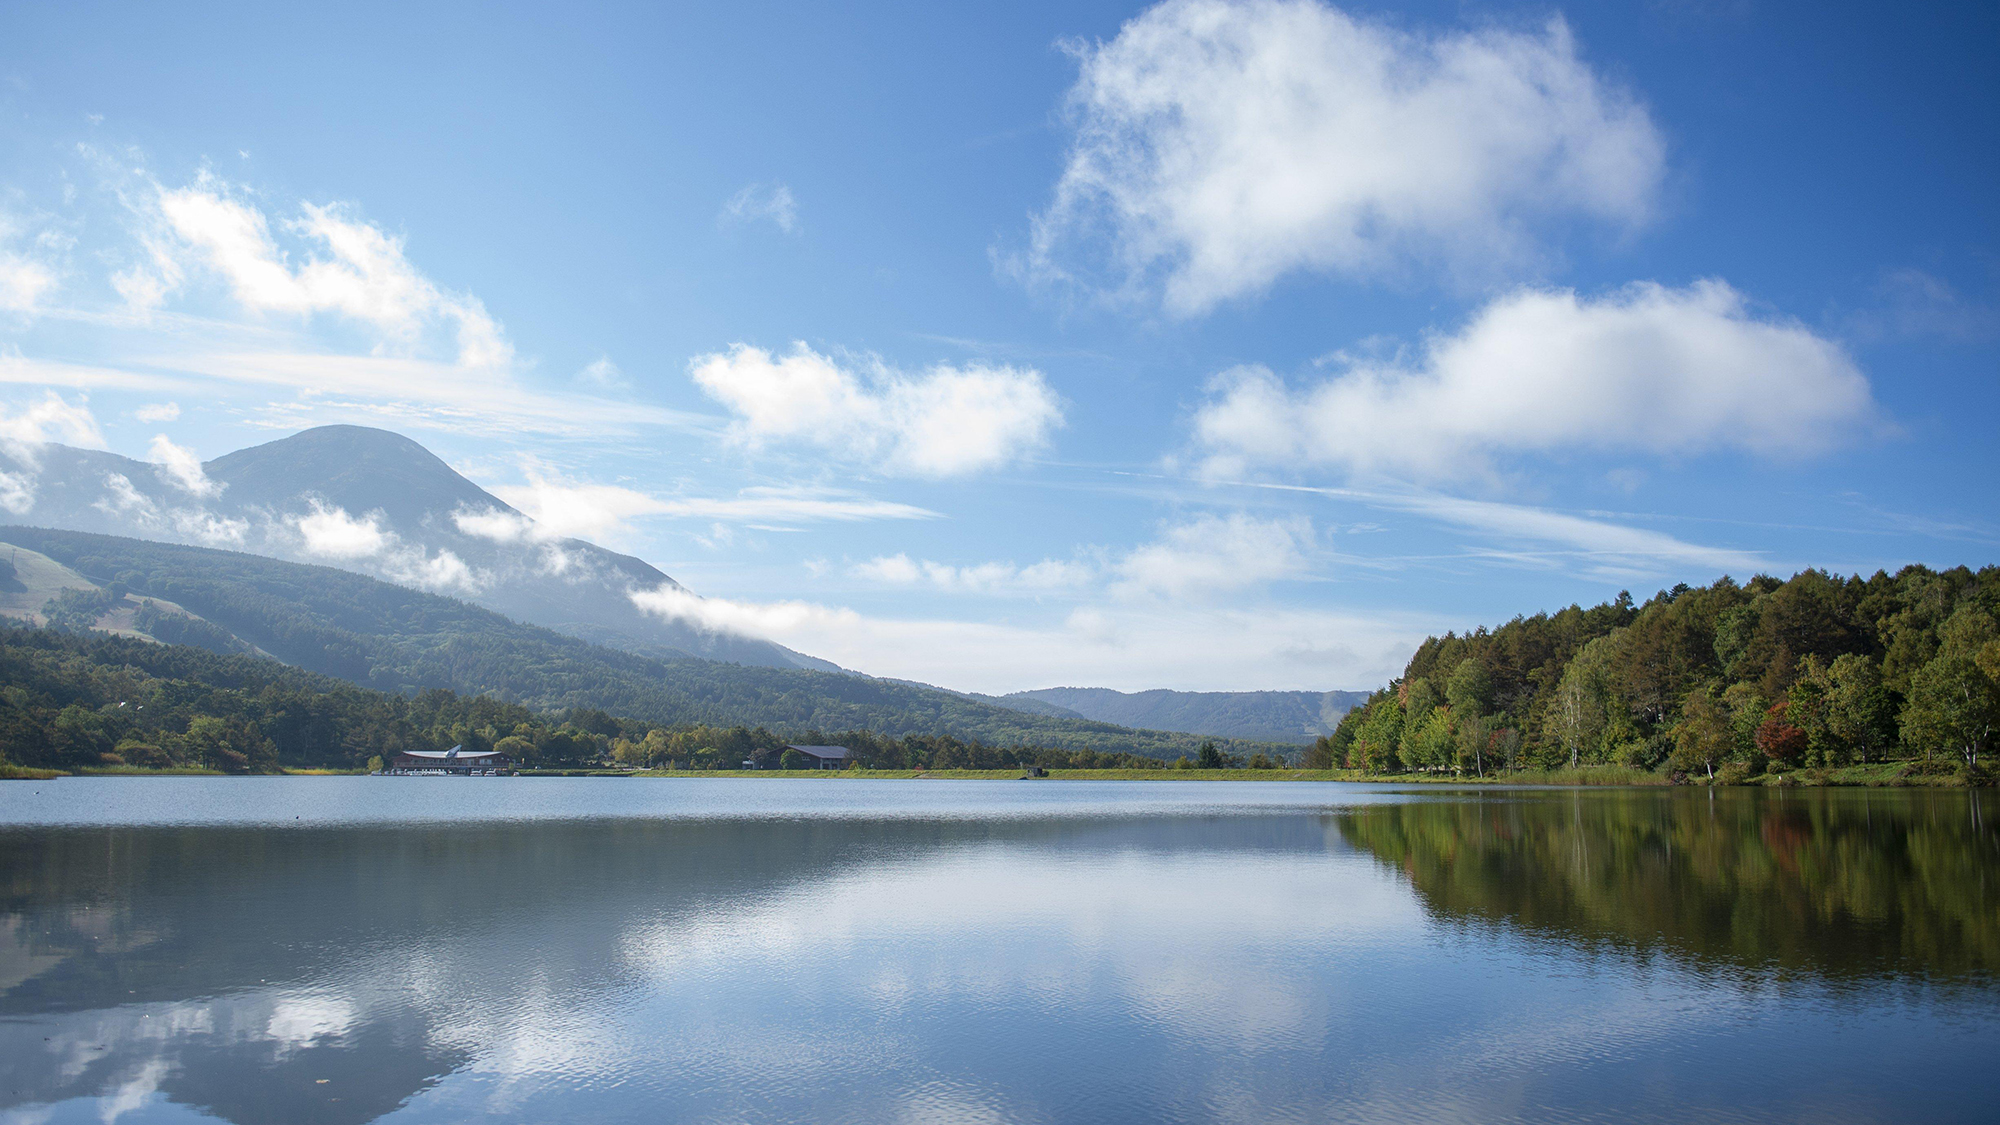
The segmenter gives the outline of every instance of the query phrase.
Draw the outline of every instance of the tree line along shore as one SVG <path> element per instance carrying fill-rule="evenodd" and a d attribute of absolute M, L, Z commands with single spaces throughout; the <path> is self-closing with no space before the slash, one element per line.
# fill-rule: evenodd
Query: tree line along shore
<path fill-rule="evenodd" d="M 1843 579 L 1818 571 L 1662 591 L 1640 606 L 1630 597 L 1424 641 L 1401 675 L 1301 754 L 1235 753 L 1211 743 L 1173 762 L 1128 753 L 989 743 L 942 733 L 907 735 L 640 721 L 585 707 L 552 713 L 480 694 L 378 691 L 262 658 L 104 634 L 52 604 L 48 627 L 0 626 L 0 776 L 140 772 L 216 773 L 365 772 L 404 750 L 498 749 L 526 772 L 726 775 L 753 761 L 758 776 L 786 776 L 788 742 L 836 743 L 852 750 L 851 776 L 1016 776 L 1029 765 L 1059 777 L 1574 784 L 1977 785 L 1989 780 L 1985 756 L 2000 719 L 2000 569 L 1909 569 Z"/>
<path fill-rule="evenodd" d="M 1842 578 L 1812 569 L 1783 580 L 1767 576 L 1666 589 L 1639 606 L 1627 593 L 1606 604 L 1517 618 L 1498 628 L 1431 638 L 1420 646 L 1401 676 L 1344 717 L 1334 733 L 1313 745 L 1304 764 L 1388 777 L 1630 776 L 1709 784 L 1984 784 L 1990 776 L 1985 756 L 2000 725 L 2000 568 L 1936 570 L 1912 565 L 1892 574 Z"/>

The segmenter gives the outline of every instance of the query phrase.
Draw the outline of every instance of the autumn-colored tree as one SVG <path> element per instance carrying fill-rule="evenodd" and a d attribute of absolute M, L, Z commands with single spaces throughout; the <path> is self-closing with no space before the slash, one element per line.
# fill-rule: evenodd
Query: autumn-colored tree
<path fill-rule="evenodd" d="M 1787 721 L 1789 701 L 1781 700 L 1768 708 L 1764 722 L 1756 729 L 1755 744 L 1771 761 L 1787 766 L 1796 765 L 1804 755 L 1809 745 L 1809 737 L 1805 731 Z"/>

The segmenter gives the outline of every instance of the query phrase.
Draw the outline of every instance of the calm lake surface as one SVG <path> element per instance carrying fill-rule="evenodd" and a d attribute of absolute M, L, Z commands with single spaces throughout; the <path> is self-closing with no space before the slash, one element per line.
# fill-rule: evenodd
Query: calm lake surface
<path fill-rule="evenodd" d="M 218 779 L 102 778 L 0 786 L 0 1121 L 314 1123 L 504 1121 L 784 1122 L 1993 1121 L 2000 1118 L 2000 799 L 1963 791 L 1421 790 L 1299 783 L 320 778 Z"/>

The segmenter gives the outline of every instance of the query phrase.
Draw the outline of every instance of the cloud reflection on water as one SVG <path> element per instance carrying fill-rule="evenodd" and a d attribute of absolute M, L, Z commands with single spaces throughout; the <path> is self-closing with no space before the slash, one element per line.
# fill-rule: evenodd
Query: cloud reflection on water
<path fill-rule="evenodd" d="M 1600 928 L 1685 876 L 1648 833 L 1676 832 L 1685 855 L 1864 846 L 1843 816 L 1759 803 L 1718 819 L 1657 794 L 1615 799 L 1499 794 L 1322 810 L 982 819 L 559 820 L 411 827 L 16 830 L 5 835 L 0 1008 L 0 1121 L 154 1120 L 205 1114 L 240 1123 L 565 1119 L 715 1121 L 1211 1121 L 1655 1118 L 1719 1111 L 1768 1120 L 1814 1105 L 1825 1120 L 1896 1117 L 1873 1074 L 1891 1064 L 1926 1091 L 1940 1120 L 1978 1091 L 1957 1073 L 1968 1043 L 1998 1030 L 1987 988 L 1975 980 L 1941 991 L 1920 982 L 1929 961 L 1862 981 L 1770 914 L 1749 916 L 1790 953 L 1788 974 L 1759 974 L 1746 946 L 1720 948 L 1742 971 L 1687 953 L 1702 922 L 1650 944 Z M 1924 862 L 1958 871 L 1940 832 L 1964 819 L 1910 797 L 1886 797 L 1925 842 Z M 1578 851 L 1618 861 L 1559 874 L 1537 857 Z"/>

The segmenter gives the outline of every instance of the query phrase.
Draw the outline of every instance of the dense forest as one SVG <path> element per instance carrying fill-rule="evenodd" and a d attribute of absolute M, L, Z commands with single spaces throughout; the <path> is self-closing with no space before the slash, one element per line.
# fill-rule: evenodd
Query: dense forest
<path fill-rule="evenodd" d="M 231 654 L 257 648 L 299 667 L 380 691 L 408 695 L 439 689 L 519 703 L 536 712 L 602 711 L 664 726 L 763 726 L 794 731 L 869 730 L 894 738 L 916 735 L 995 745 L 1024 745 L 1170 759 L 1194 755 L 1205 739 L 1197 735 L 1139 730 L 1089 720 L 1026 713 L 941 690 L 844 673 L 760 667 L 619 651 L 505 617 L 458 600 L 415 591 L 344 571 L 236 553 L 76 532 L 6 526 L 0 540 L 46 555 L 110 590 L 178 603 L 202 620 L 142 609 L 138 628 L 159 639 Z M 1245 740 L 1215 739 L 1226 754 L 1283 753 L 1285 748 Z M 78 601 L 71 622 L 82 625 L 92 605 Z"/>
<path fill-rule="evenodd" d="M 786 741 L 849 746 L 860 765 L 875 768 L 1010 768 L 1027 762 L 1051 768 L 1158 766 L 1159 761 L 1129 755 L 1022 745 L 1001 746 L 944 735 L 886 736 L 874 733 L 654 724 L 581 707 L 555 716 L 512 703 L 436 689 L 406 695 L 377 691 L 261 658 L 55 627 L 29 628 L 0 623 L 0 764 L 71 770 L 120 767 L 213 769 L 231 773 L 273 772 L 282 768 L 361 768 L 403 750 L 498 749 L 525 766 L 579 766 L 609 763 L 679 769 L 736 768 L 748 758 L 763 768 L 788 767 Z"/>
<path fill-rule="evenodd" d="M 1811 569 L 1784 581 L 1763 575 L 1741 584 L 1726 578 L 1702 589 L 1680 585 L 1637 606 L 1628 593 L 1607 604 L 1515 619 L 1497 629 L 1427 639 L 1399 678 L 1353 711 L 1309 752 L 1308 764 L 1349 766 L 1374 773 L 1415 772 L 1487 775 L 1496 771 L 1615 764 L 1666 771 L 1690 780 L 1736 782 L 1762 776 L 1806 776 L 1850 764 L 1912 758 L 1918 769 L 1979 775 L 1988 745 L 2000 725 L 2000 568 L 1932 570 L 1912 565 L 1893 575 L 1842 578 Z"/>

